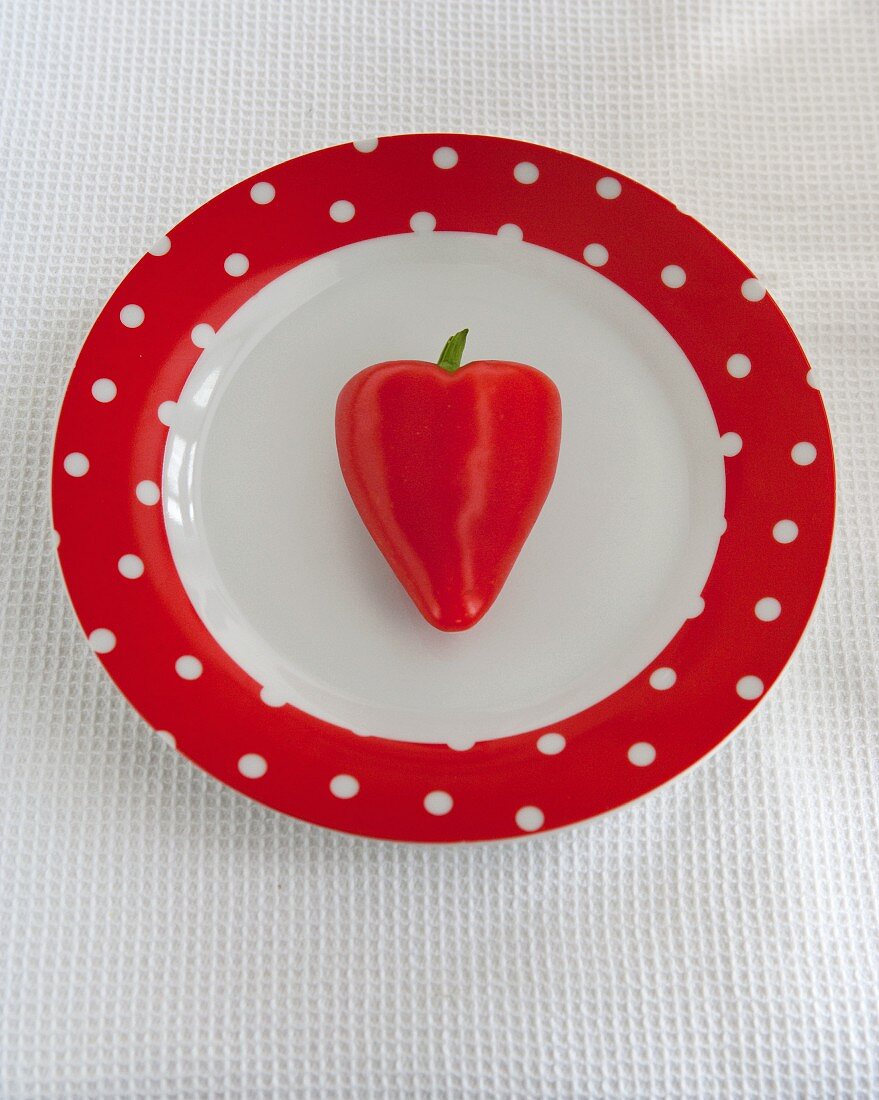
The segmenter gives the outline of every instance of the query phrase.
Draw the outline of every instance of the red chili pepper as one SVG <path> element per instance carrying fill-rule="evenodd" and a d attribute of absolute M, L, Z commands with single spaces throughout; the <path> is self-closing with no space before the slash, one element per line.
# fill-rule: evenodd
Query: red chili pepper
<path fill-rule="evenodd" d="M 460 366 L 467 329 L 448 339 L 437 365 L 423 361 L 382 362 L 358 373 L 341 389 L 336 406 L 336 441 L 343 477 L 359 514 L 386 559 L 426 620 L 443 631 L 461 631 L 474 625 L 494 602 L 541 510 L 556 472 L 561 430 L 561 405 L 557 387 L 544 373 L 521 363 L 486 360 Z"/>

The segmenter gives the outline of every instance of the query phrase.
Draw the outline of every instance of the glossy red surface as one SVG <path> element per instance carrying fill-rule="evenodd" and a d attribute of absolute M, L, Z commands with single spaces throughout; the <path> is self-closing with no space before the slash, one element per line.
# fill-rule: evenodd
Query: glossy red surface
<path fill-rule="evenodd" d="M 548 495 L 556 471 L 561 431 L 561 403 L 552 379 L 527 365 L 497 361 L 476 361 L 450 372 L 426 361 L 398 361 L 378 364 L 357 374 L 340 392 L 336 412 L 336 438 L 342 473 L 356 508 L 383 555 L 427 621 L 443 631 L 465 630 L 480 620 L 497 597 Z"/>

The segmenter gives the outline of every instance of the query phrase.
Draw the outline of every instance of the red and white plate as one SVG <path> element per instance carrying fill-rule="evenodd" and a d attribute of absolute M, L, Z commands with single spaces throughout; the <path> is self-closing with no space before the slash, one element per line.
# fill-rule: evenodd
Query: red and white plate
<path fill-rule="evenodd" d="M 826 415 L 801 348 L 779 310 L 749 270 L 701 225 L 649 189 L 586 160 L 532 144 L 478 135 L 423 134 L 388 137 L 326 149 L 276 166 L 218 195 L 156 243 L 114 292 L 86 340 L 64 397 L 54 450 L 53 509 L 60 562 L 76 613 L 99 659 L 126 697 L 155 729 L 194 762 L 238 791 L 297 818 L 368 837 L 441 842 L 503 838 L 558 828 L 621 806 L 690 768 L 741 724 L 781 673 L 810 617 L 825 572 L 834 514 L 834 467 Z M 557 478 L 543 512 L 499 600 L 483 621 L 466 634 L 442 634 L 424 623 L 375 548 L 347 496 L 335 454 L 332 410 L 345 380 L 370 363 L 399 358 L 434 359 L 449 333 L 469 327 L 468 357 L 527 361 L 552 376 L 563 398 L 564 431 Z"/>

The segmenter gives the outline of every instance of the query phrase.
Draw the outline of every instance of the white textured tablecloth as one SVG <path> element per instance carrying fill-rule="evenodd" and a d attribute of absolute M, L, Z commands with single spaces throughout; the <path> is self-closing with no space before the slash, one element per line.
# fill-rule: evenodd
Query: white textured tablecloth
<path fill-rule="evenodd" d="M 879 290 L 877 190 L 879 11 L 874 0 L 542 0 L 191 2 L 184 0 L 6 0 L 0 6 L 0 363 L 0 1096 L 5 1100 L 270 1097 L 725 1098 L 865 1098 L 879 1095 L 879 747 L 877 739 Z M 167 749 L 132 713 L 93 660 L 67 605 L 49 537 L 47 471 L 55 412 L 77 350 L 105 298 L 147 245 L 196 205 L 241 177 L 295 153 L 364 134 L 427 129 L 473 130 L 525 137 L 585 154 L 647 182 L 708 225 L 764 277 L 810 353 L 828 404 L 839 460 L 840 518 L 828 584 L 807 638 L 770 701 L 735 739 L 698 770 L 639 804 L 581 828 L 511 845 L 433 851 L 358 841 L 293 823 L 224 789 Z"/>

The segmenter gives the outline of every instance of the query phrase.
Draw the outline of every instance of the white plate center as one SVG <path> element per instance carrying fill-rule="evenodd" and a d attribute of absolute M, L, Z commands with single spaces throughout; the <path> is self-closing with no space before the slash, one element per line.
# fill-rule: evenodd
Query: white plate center
<path fill-rule="evenodd" d="M 357 732 L 402 740 L 466 744 L 552 724 L 604 698 L 650 665 L 692 612 L 713 563 L 723 523 L 725 481 L 717 427 L 704 390 L 680 347 L 649 313 L 622 290 L 582 263 L 515 240 L 460 233 L 425 233 L 368 240 L 316 258 L 282 275 L 242 306 L 203 351 L 179 398 L 166 448 L 163 493 L 168 538 L 184 587 L 207 628 L 234 660 L 268 690 L 266 694 Z M 563 435 L 557 478 L 541 515 L 495 607 L 469 632 L 444 635 L 424 622 L 372 543 L 344 488 L 334 447 L 334 405 L 339 390 L 353 374 L 372 363 L 398 358 L 435 360 L 450 333 L 470 328 L 465 359 L 507 359 L 530 363 L 555 379 L 563 402 Z"/>

